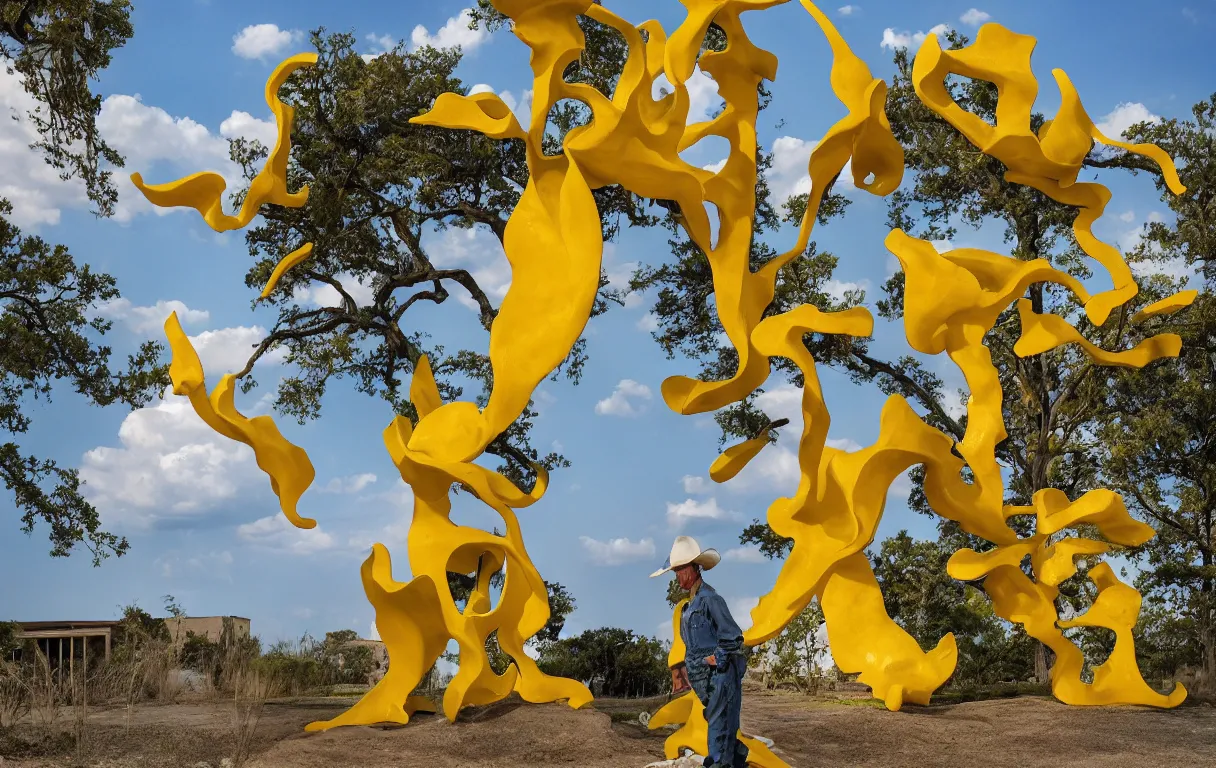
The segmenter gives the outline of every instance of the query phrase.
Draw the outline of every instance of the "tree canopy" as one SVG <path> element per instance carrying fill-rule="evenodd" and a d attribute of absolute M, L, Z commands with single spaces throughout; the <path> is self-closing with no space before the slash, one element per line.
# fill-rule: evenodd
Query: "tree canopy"
<path fill-rule="evenodd" d="M 0 430 L 13 438 L 0 444 L 0 478 L 13 496 L 26 534 L 42 523 L 48 525 L 52 557 L 68 556 L 79 544 L 91 551 L 95 565 L 111 554 L 121 555 L 129 548 L 126 539 L 103 530 L 98 512 L 83 496 L 77 471 L 24 452 L 17 440 L 30 430 L 29 400 L 50 399 L 57 386 L 66 385 L 89 402 L 101 406 L 119 403 L 138 409 L 169 382 L 166 367 L 160 364 L 163 346 L 149 341 L 128 357 L 125 368 L 111 363 L 112 349 L 100 341 L 113 324 L 91 315 L 97 305 L 120 298 L 114 278 L 77 261 L 67 248 L 21 232 L 11 221 L 12 204 L 0 197 Z M 65 180 L 80 180 L 101 216 L 111 214 L 116 196 L 107 167 L 122 165 L 122 159 L 100 137 L 95 120 L 102 100 L 92 90 L 91 81 L 109 64 L 112 52 L 132 36 L 128 0 L 1 0 L 0 5 L 0 55 L 11 72 L 21 73 L 26 91 L 36 100 L 36 110 L 25 116 L 38 131 L 39 141 L 34 145 Z"/>

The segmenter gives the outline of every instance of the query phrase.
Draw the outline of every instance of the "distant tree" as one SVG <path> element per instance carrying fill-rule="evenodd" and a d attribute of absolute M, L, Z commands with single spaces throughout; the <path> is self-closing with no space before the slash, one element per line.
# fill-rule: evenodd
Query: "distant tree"
<path fill-rule="evenodd" d="M 20 624 L 15 621 L 0 621 L 0 663 L 8 661 L 13 653 L 21 647 L 21 643 L 17 638 L 21 630 Z"/>
<path fill-rule="evenodd" d="M 15 72 L 22 77 L 24 89 L 36 102 L 35 109 L 25 115 L 40 136 L 34 146 L 65 179 L 79 178 L 101 215 L 109 216 L 118 197 L 111 181 L 112 172 L 104 166 L 123 167 L 123 158 L 103 140 L 95 122 L 103 99 L 92 91 L 91 84 L 110 63 L 113 51 L 128 42 L 134 31 L 130 20 L 131 4 L 128 0 L 0 0 L 0 53 L 10 73 Z"/>
<path fill-rule="evenodd" d="M 545 581 L 550 610 L 550 618 L 531 642 L 539 648 L 557 641 L 567 618 L 577 607 L 576 601 L 570 592 L 560 583 Z M 448 582 L 454 601 L 459 605 L 465 604 L 477 582 L 477 574 L 460 574 L 448 571 Z M 497 633 L 493 631 L 486 639 L 486 650 L 492 668 L 499 674 L 504 673 L 512 661 L 498 646 Z M 489 577 L 491 590 L 501 589 L 506 574 L 501 568 Z M 457 663 L 459 659 L 458 653 L 445 651 L 441 657 L 450 663 Z M 494 535 L 502 535 L 495 528 Z M 433 676 L 434 670 L 427 674 Z"/>
<path fill-rule="evenodd" d="M 660 694 L 670 686 L 665 647 L 657 639 L 637 636 L 630 630 L 615 628 L 601 628 L 585 631 L 578 636 L 562 639 L 542 647 L 538 665 L 547 674 L 577 679 L 589 684 L 596 695 L 610 697 L 646 697 Z"/>
<path fill-rule="evenodd" d="M 1216 691 L 1216 429 L 1216 245 L 1216 99 L 1215 95 L 1193 106 L 1191 120 L 1171 119 L 1131 127 L 1126 133 L 1132 141 L 1155 142 L 1179 161 L 1179 177 L 1188 190 L 1178 197 L 1168 193 L 1159 177 L 1152 176 L 1175 220 L 1150 222 L 1131 257 L 1161 294 L 1188 287 L 1184 273 L 1197 268 L 1203 280 L 1196 304 L 1176 315 L 1152 319 L 1138 328 L 1141 335 L 1173 331 L 1184 341 L 1180 358 L 1136 371 L 1120 371 L 1108 397 L 1100 435 L 1103 480 L 1121 493 L 1131 512 L 1156 530 L 1158 534 L 1136 553 L 1139 575 L 1136 583 L 1147 601 L 1147 623 L 1142 632 L 1154 665 L 1163 672 L 1176 663 L 1201 667 L 1200 688 Z"/>
<path fill-rule="evenodd" d="M 171 595 L 163 595 L 165 611 L 170 617 L 180 619 L 186 617 L 186 613 L 177 602 L 175 598 Z"/>
<path fill-rule="evenodd" d="M 1020 629 L 996 616 L 986 596 L 977 587 L 951 579 L 945 566 L 955 549 L 939 541 L 914 539 L 904 530 L 882 542 L 879 551 L 870 555 L 871 564 L 882 591 L 887 612 L 899 624 L 927 651 L 932 649 L 946 633 L 953 632 L 959 649 L 959 659 L 952 682 L 985 684 L 1008 680 L 1027 680 L 1034 674 L 1035 642 Z"/>
<path fill-rule="evenodd" d="M 826 677 L 819 666 L 828 648 L 826 639 L 821 639 L 818 634 L 824 623 L 824 616 L 818 600 L 814 600 L 774 638 L 757 652 L 752 658 L 752 663 L 762 666 L 765 687 L 774 687 L 784 684 L 792 684 L 800 691 L 806 693 L 816 693 Z"/>
<path fill-rule="evenodd" d="M 135 652 L 149 644 L 167 644 L 172 640 L 169 631 L 163 619 L 157 619 L 133 602 L 121 608 L 122 616 L 115 630 L 113 640 L 116 649 L 125 649 L 130 652 Z"/>
<path fill-rule="evenodd" d="M 942 241 L 957 237 L 959 221 L 976 229 L 985 224 L 1001 225 L 1012 256 L 1025 260 L 1042 259 L 1082 280 L 1091 277 L 1091 259 L 1078 247 L 1072 228 L 1078 212 L 1026 186 L 1007 181 L 1002 162 L 978 152 L 962 135 L 918 100 L 912 84 L 913 52 L 896 50 L 886 109 L 894 135 L 904 148 L 908 179 L 888 200 L 890 225 L 919 238 Z M 1075 344 L 1023 358 L 1012 351 L 1022 331 L 1015 305 L 1010 304 L 985 339 L 1003 387 L 1002 409 L 1008 438 L 997 447 L 997 460 L 1010 470 L 1005 503 L 1028 506 L 1038 490 L 1057 488 L 1073 498 L 1100 485 L 1097 435 L 1114 371 L 1095 364 Z M 945 392 L 942 380 L 910 356 L 887 360 L 870 352 L 867 339 L 808 335 L 806 344 L 819 364 L 846 372 L 856 384 L 872 382 L 885 394 L 901 394 L 923 413 L 927 423 L 961 442 L 967 425 L 966 415 L 955 416 L 962 394 Z M 1103 327 L 1093 327 L 1075 298 L 1059 286 L 1036 282 L 1024 294 L 1035 312 L 1061 315 L 1102 349 L 1117 351 L 1132 347 L 1141 337 L 1130 319 L 1138 308 L 1164 296 L 1159 289 L 1147 285 L 1133 306 L 1121 308 Z M 808 250 L 805 267 L 815 280 L 789 277 L 791 297 L 831 310 L 863 303 L 866 296 L 858 291 L 839 304 L 810 296 L 811 286 L 825 284 L 835 265 L 835 259 L 812 259 Z M 959 77 L 948 86 L 959 107 L 993 123 L 998 95 L 995 84 Z M 1096 146 L 1083 161 L 1083 168 L 1159 172 L 1140 158 Z M 875 306 L 880 317 L 895 323 L 903 319 L 904 275 L 898 270 L 884 285 Z M 756 520 L 740 537 L 771 557 L 783 557 L 793 542 L 776 535 L 764 521 Z M 708 310 L 692 301 L 668 302 L 661 293 L 656 312 L 666 327 L 686 327 Z M 950 548 L 990 549 L 993 544 L 963 533 L 956 522 L 938 518 L 940 538 Z M 725 418 L 726 409 L 719 416 L 725 439 L 742 437 L 769 417 L 762 414 Z M 913 484 L 908 506 L 919 512 L 933 516 L 923 493 L 924 467 L 916 466 L 910 472 Z M 1045 681 L 1051 659 L 1047 647 L 1038 648 L 1035 674 Z M 1061 605 L 1080 600 L 1085 586 L 1073 582 L 1061 596 Z M 970 42 L 964 35 L 949 30 L 942 46 L 957 50 Z M 686 278 L 682 296 L 709 295 L 708 275 L 700 289 Z M 701 343 L 689 353 L 701 360 L 714 354 L 715 346 Z M 1030 534 L 1029 520 L 1014 518 L 1009 521 L 1021 535 Z M 676 252 L 684 276 L 696 274 L 681 250 Z M 777 298 L 769 312 L 786 309 L 779 279 Z M 803 384 L 794 371 L 776 366 L 796 386 Z M 787 215 L 798 213 L 799 200 L 786 203 Z M 1030 118 L 1034 131 L 1044 123 L 1043 114 Z M 844 210 L 825 208 L 821 221 Z M 734 370 L 731 364 L 711 373 Z"/>
<path fill-rule="evenodd" d="M 476 401 L 483 406 L 492 385 L 488 355 L 472 350 L 449 351 L 429 343 L 428 336 L 411 323 L 411 306 L 444 303 L 453 295 L 467 295 L 487 332 L 497 315 L 492 286 L 468 270 L 442 264 L 424 241 L 431 231 L 480 229 L 502 243 L 510 215 L 529 177 L 522 140 L 494 141 L 478 133 L 410 124 L 409 119 L 427 111 L 442 92 L 468 94 L 468 87 L 454 74 L 461 60 L 460 49 L 408 48 L 403 44 L 367 62 L 356 52 L 354 36 L 317 31 L 311 38 L 320 60 L 290 78 L 281 95 L 296 108 L 289 178 L 292 188 L 307 184 L 311 193 L 307 205 L 298 209 L 268 207 L 246 238 L 254 262 L 245 283 L 259 292 L 276 264 L 288 251 L 309 242 L 316 244 L 311 258 L 288 273 L 270 299 L 279 317 L 239 375 L 246 390 L 257 384 L 249 375 L 260 356 L 281 347 L 296 370 L 279 383 L 274 408 L 303 422 L 318 417 L 323 395 L 333 380 L 349 377 L 360 392 L 383 399 L 400 415 L 417 418 L 408 398 L 408 381 L 419 358 L 427 354 L 445 400 L 456 399 L 470 385 L 477 388 Z M 531 407 L 486 449 L 501 460 L 500 470 L 522 487 L 531 488 L 536 463 L 550 469 L 569 465 L 559 452 L 540 453 L 528 440 L 536 412 Z M 638 198 L 614 188 L 596 192 L 606 239 L 614 239 L 623 221 L 643 225 L 653 221 Z M 260 170 L 268 150 L 258 143 L 239 139 L 232 142 L 232 154 L 250 180 Z M 300 307 L 294 292 L 311 286 L 332 289 L 340 299 L 333 307 Z M 585 340 L 580 340 L 554 377 L 563 374 L 577 384 L 587 358 Z M 578 70 L 581 79 L 610 94 L 617 74 L 589 65 Z M 594 316 L 624 300 L 602 276 Z M 612 50 L 590 51 L 579 62 L 592 62 L 618 55 Z M 370 302 L 355 300 L 356 280 L 372 287 Z M 570 124 L 550 135 L 548 151 L 555 151 Z"/>
<path fill-rule="evenodd" d="M 94 566 L 112 554 L 122 556 L 128 549 L 128 540 L 102 530 L 97 510 L 83 497 L 77 471 L 23 452 L 17 441 L 33 424 L 27 409 L 33 399 L 50 399 L 56 383 L 65 384 L 94 405 L 120 404 L 140 408 L 168 383 L 167 367 L 158 364 L 164 347 L 148 341 L 127 362 L 126 369 L 111 367 L 111 348 L 98 341 L 113 325 L 101 319 L 89 319 L 92 308 L 120 297 L 113 278 L 77 263 L 67 248 L 21 232 L 10 219 L 13 209 L 9 201 L 0 197 L 0 385 L 0 431 L 14 438 L 0 444 L 0 477 L 21 512 L 21 529 L 29 535 L 40 522 L 48 525 L 52 557 L 69 556 L 79 544 L 92 552 Z M 91 90 L 91 83 L 110 62 L 111 54 L 133 35 L 128 0 L 0 0 L 0 55 L 9 71 L 19 73 L 36 107 L 26 116 L 40 137 L 33 146 L 65 180 L 80 179 L 99 216 L 110 216 L 117 196 L 107 166 L 122 167 L 122 158 L 100 137 L 96 122 L 102 99 Z"/>
<path fill-rule="evenodd" d="M 666 599 L 668 605 L 673 609 L 680 601 L 689 597 L 690 593 L 679 585 L 678 579 L 673 575 L 668 583 Z"/>

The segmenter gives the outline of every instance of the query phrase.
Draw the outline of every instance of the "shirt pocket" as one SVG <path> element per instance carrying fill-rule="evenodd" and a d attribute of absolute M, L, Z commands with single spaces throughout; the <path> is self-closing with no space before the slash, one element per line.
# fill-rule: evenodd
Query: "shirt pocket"
<path fill-rule="evenodd" d="M 696 610 L 688 615 L 688 622 L 689 638 L 686 638 L 696 643 L 702 643 L 706 641 L 706 637 L 709 633 L 709 618 L 704 610 Z"/>

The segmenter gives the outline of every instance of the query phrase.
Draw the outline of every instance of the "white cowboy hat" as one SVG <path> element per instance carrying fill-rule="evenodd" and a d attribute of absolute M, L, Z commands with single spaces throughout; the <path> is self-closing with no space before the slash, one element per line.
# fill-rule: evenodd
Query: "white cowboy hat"
<path fill-rule="evenodd" d="M 705 570 L 713 569 L 720 561 L 721 557 L 717 551 L 713 549 L 702 550 L 696 540 L 688 536 L 678 536 L 675 540 L 669 556 L 663 568 L 651 574 L 651 579 L 681 566 L 695 563 Z"/>

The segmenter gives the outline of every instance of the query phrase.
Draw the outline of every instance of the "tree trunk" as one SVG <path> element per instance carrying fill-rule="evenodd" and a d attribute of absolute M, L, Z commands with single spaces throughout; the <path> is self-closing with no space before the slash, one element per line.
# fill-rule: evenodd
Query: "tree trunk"
<path fill-rule="evenodd" d="M 1048 662 L 1047 647 L 1039 641 L 1036 645 L 1035 660 L 1035 678 L 1037 683 L 1042 684 L 1050 684 L 1050 668 Z"/>
<path fill-rule="evenodd" d="M 1201 551 L 1201 559 L 1205 576 L 1201 583 L 1201 619 L 1200 634 L 1202 650 L 1201 668 L 1195 682 L 1197 689 L 1210 693 L 1216 685 L 1216 628 L 1213 615 L 1216 609 L 1213 598 L 1213 580 L 1205 575 L 1211 573 L 1212 557 L 1210 548 L 1204 547 Z M 1210 517 L 1208 517 L 1208 529 L 1210 542 Z"/>

